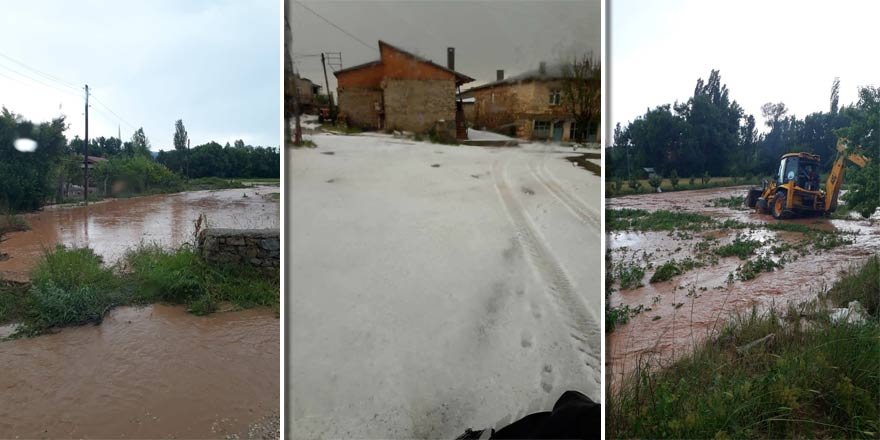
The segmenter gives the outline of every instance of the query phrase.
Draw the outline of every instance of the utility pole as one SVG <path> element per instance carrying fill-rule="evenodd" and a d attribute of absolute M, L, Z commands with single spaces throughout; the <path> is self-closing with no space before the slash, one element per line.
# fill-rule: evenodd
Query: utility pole
<path fill-rule="evenodd" d="M 190 140 L 191 139 L 187 138 L 187 147 L 185 161 L 185 170 L 186 178 L 189 179 L 189 160 L 190 144 Z"/>
<path fill-rule="evenodd" d="M 290 0 L 285 0 L 284 6 L 285 34 L 284 54 L 285 66 L 285 86 L 287 83 L 287 79 L 290 78 L 294 88 L 293 95 L 293 109 L 295 120 L 294 145 L 300 146 L 302 142 L 302 137 L 300 121 L 298 98 L 298 88 L 296 83 L 290 51 L 292 44 L 292 32 L 288 18 L 288 14 L 290 10 Z M 285 132 L 288 137 L 285 142 L 289 139 L 289 119 L 285 118 Z"/>
<path fill-rule="evenodd" d="M 85 125 L 84 148 L 84 184 L 83 188 L 84 196 L 84 201 L 87 206 L 88 203 L 88 144 L 89 140 L 88 135 L 88 116 L 89 106 L 88 102 L 89 94 L 89 88 L 87 84 L 85 86 Z"/>
<path fill-rule="evenodd" d="M 326 90 L 328 97 L 328 103 L 330 116 L 335 122 L 333 103 L 333 98 L 329 84 L 328 78 L 326 70 L 325 54 L 322 51 L 321 57 L 322 64 L 325 81 Z"/>

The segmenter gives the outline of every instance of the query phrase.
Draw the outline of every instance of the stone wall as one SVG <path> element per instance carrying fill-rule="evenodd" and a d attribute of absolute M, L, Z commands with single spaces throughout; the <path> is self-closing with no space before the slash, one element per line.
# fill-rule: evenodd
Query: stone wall
<path fill-rule="evenodd" d="M 233 229 L 209 228 L 200 232 L 198 242 L 198 250 L 209 263 L 232 264 L 240 264 L 269 269 L 280 267 L 280 233 L 278 229 Z"/>
<path fill-rule="evenodd" d="M 424 133 L 433 128 L 438 121 L 452 121 L 453 131 L 451 135 L 454 139 L 455 103 L 455 84 L 453 80 L 399 79 L 386 78 L 383 82 L 384 94 L 385 128 L 392 130 L 409 131 L 417 133 Z"/>
<path fill-rule="evenodd" d="M 348 87 L 338 89 L 338 99 L 339 111 L 345 115 L 347 124 L 365 129 L 379 129 L 379 114 L 376 109 L 377 105 L 381 106 L 382 96 L 381 90 L 362 87 Z"/>

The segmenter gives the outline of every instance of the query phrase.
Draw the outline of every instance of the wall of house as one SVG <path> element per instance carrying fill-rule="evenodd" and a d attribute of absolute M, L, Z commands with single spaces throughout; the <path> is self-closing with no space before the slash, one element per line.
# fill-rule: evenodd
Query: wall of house
<path fill-rule="evenodd" d="M 338 88 L 338 102 L 340 114 L 344 114 L 348 124 L 365 129 L 378 129 L 380 115 L 376 108 L 378 103 L 381 109 L 382 93 L 381 89 L 376 88 L 358 87 Z"/>
<path fill-rule="evenodd" d="M 378 63 L 373 65 L 334 74 L 337 79 L 337 89 L 353 87 L 363 87 L 378 88 L 384 75 L 384 66 Z"/>
<path fill-rule="evenodd" d="M 530 81 L 521 83 L 506 84 L 474 91 L 472 95 L 476 98 L 474 121 L 476 128 L 485 127 L 489 130 L 500 131 L 524 139 L 533 139 L 535 121 L 546 121 L 551 122 L 560 120 L 564 121 L 563 141 L 568 141 L 570 137 L 570 126 L 571 116 L 564 105 L 550 105 L 549 96 L 552 89 L 561 89 L 562 81 Z M 511 126 L 511 128 L 501 128 Z"/>
<path fill-rule="evenodd" d="M 420 61 L 386 46 L 381 46 L 380 49 L 382 64 L 384 67 L 384 77 L 392 79 L 410 79 L 433 80 L 454 80 L 454 75 L 450 72 Z"/>
<path fill-rule="evenodd" d="M 383 87 L 385 118 L 385 128 L 393 130 L 401 130 L 417 132 L 424 132 L 430 130 L 438 120 L 455 121 L 455 87 L 453 78 L 442 80 L 419 80 L 386 78 L 383 82 Z"/>

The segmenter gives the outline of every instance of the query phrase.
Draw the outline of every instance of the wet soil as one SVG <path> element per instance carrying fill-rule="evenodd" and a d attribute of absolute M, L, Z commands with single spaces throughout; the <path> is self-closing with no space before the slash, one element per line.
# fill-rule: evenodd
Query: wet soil
<path fill-rule="evenodd" d="M 607 247 L 614 261 L 634 258 L 644 266 L 649 262 L 654 268 L 646 269 L 642 287 L 630 290 L 616 291 L 609 297 L 610 306 L 642 307 L 646 309 L 606 336 L 606 370 L 613 386 L 619 383 L 622 377 L 632 372 L 639 363 L 664 364 L 690 352 L 695 345 L 722 328 L 731 315 L 748 311 L 754 306 L 763 309 L 773 306 L 780 308 L 814 299 L 819 292 L 833 284 L 845 270 L 880 251 L 880 222 L 865 220 L 833 220 L 825 218 L 809 218 L 784 221 L 827 231 L 855 231 L 857 235 L 847 235 L 855 242 L 826 250 L 813 250 L 793 261 L 786 261 L 783 269 L 761 274 L 755 279 L 744 281 L 729 278 L 744 261 L 736 257 L 720 258 L 717 264 L 691 270 L 668 281 L 651 284 L 649 280 L 655 269 L 673 258 L 679 261 L 696 255 L 694 246 L 703 239 L 714 238 L 719 246 L 730 243 L 738 233 L 763 243 L 755 254 L 766 254 L 773 244 L 795 244 L 806 239 L 805 234 L 759 228 L 748 230 L 711 230 L 690 234 L 626 231 L 607 233 Z M 681 210 L 704 214 L 719 220 L 731 219 L 760 224 L 779 222 L 768 215 L 758 215 L 749 210 L 710 206 L 713 199 L 745 195 L 746 186 L 621 197 L 607 200 L 607 209 L 631 208 L 649 210 Z"/>
<path fill-rule="evenodd" d="M 193 316 L 180 307 L 155 305 L 141 308 L 129 307 L 113 309 L 101 325 L 67 328 L 55 334 L 0 343 L 0 389 L 3 397 L 0 406 L 0 434 L 10 438 L 216 438 L 247 431 L 253 423 L 279 410 L 279 321 L 270 310 L 257 310 L 221 313 L 205 317 Z"/>
<path fill-rule="evenodd" d="M 92 247 L 108 263 L 114 263 L 129 249 L 141 243 L 155 243 L 165 246 L 176 246 L 193 241 L 194 223 L 201 213 L 205 213 L 210 227 L 247 228 L 277 228 L 279 224 L 279 203 L 264 199 L 263 194 L 279 191 L 277 187 L 261 186 L 252 188 L 211 191 L 200 191 L 111 200 L 83 206 L 65 207 L 48 207 L 42 211 L 21 216 L 31 226 L 28 231 L 8 233 L 0 245 L 0 252 L 9 256 L 0 263 L 0 278 L 21 281 L 27 280 L 29 272 L 44 251 L 57 244 Z"/>

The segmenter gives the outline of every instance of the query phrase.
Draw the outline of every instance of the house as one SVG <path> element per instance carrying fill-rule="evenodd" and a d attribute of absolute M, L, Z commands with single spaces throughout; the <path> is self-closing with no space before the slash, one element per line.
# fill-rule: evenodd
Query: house
<path fill-rule="evenodd" d="M 563 103 L 563 86 L 566 78 L 563 64 L 550 65 L 541 62 L 538 68 L 506 79 L 503 70 L 497 70 L 495 81 L 469 89 L 462 93 L 462 97 L 475 99 L 473 122 L 473 127 L 524 139 L 564 141 L 594 139 L 598 141 L 598 123 L 592 127 L 577 127 L 574 116 Z"/>
<path fill-rule="evenodd" d="M 310 80 L 302 77 L 295 73 L 292 77 L 286 78 L 285 89 L 285 94 L 288 100 L 292 102 L 294 92 L 298 92 L 298 98 L 301 113 L 313 113 L 318 106 L 318 96 L 322 87 L 314 83 Z"/>
<path fill-rule="evenodd" d="M 348 124 L 365 129 L 382 130 L 397 130 L 423 133 L 439 129 L 444 135 L 459 138 L 465 135 L 463 109 L 457 108 L 456 91 L 463 84 L 473 81 L 473 79 L 454 70 L 454 47 L 447 50 L 448 59 L 446 68 L 383 41 L 378 41 L 380 56 L 378 60 L 336 71 L 338 102 L 340 119 L 345 120 Z"/>

